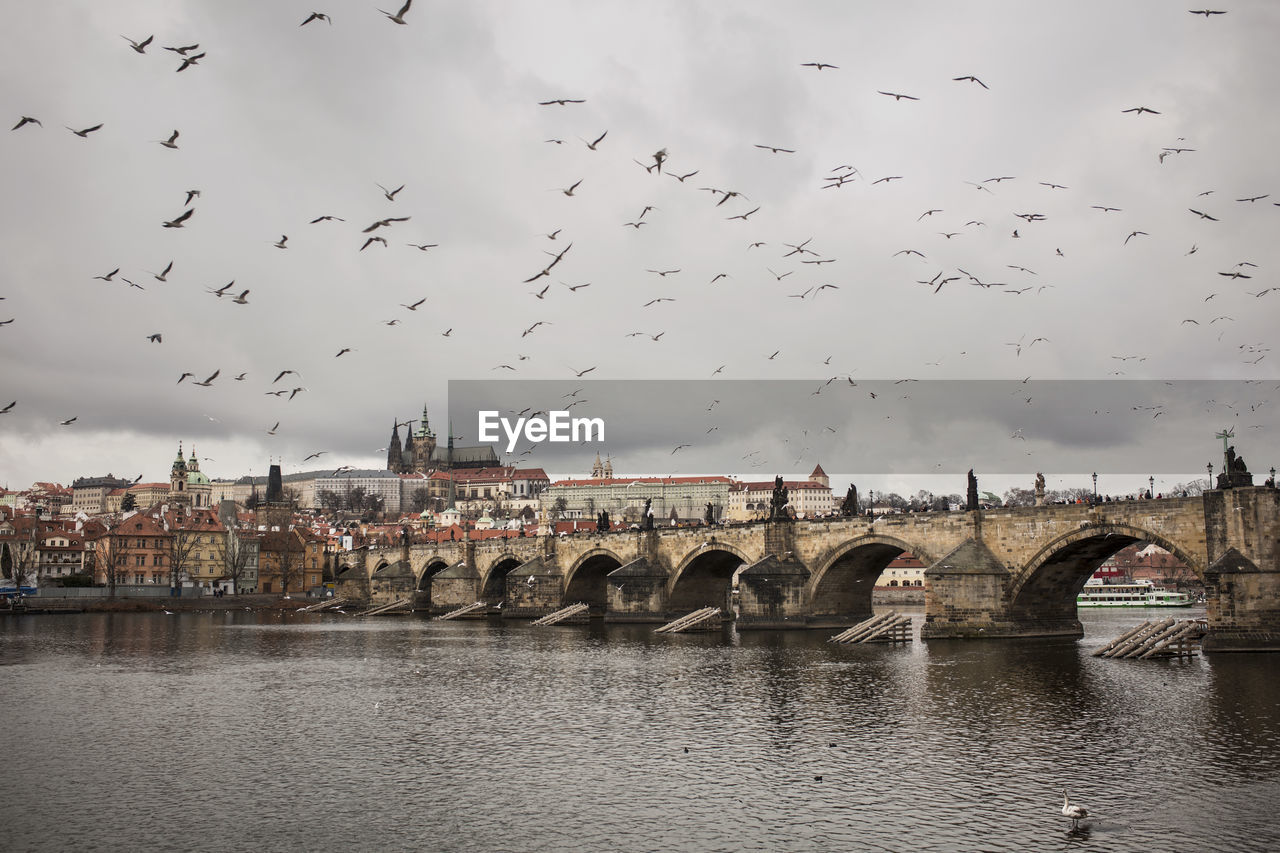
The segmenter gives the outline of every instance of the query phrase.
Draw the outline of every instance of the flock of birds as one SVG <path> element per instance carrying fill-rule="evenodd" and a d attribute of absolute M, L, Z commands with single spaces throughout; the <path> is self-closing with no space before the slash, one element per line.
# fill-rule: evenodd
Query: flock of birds
<path fill-rule="evenodd" d="M 1001 264 L 999 273 L 946 263 L 947 249 L 974 234 L 1004 227 L 1011 241 L 1022 240 L 1029 229 L 1044 229 L 1051 215 L 1038 207 L 1008 208 L 1005 226 L 988 216 L 930 206 L 914 217 L 921 242 L 903 247 L 884 247 L 885 255 L 902 265 L 903 277 L 942 299 L 958 288 L 975 288 L 977 292 L 1034 299 L 1062 283 L 1022 262 Z M 840 275 L 840 259 L 816 238 L 759 240 L 754 232 L 741 240 L 743 255 L 758 264 L 758 279 L 780 286 L 779 301 L 816 305 L 815 311 L 851 309 L 853 302 L 831 303 L 853 288 L 857 276 Z M 533 314 L 557 299 L 598 292 L 606 286 L 599 282 L 562 280 L 575 261 L 573 236 L 560 227 L 544 231 L 545 249 L 512 284 L 524 285 L 529 298 L 516 340 L 534 344 L 538 336 L 566 331 L 560 316 Z M 707 193 L 706 206 L 729 228 L 750 228 L 770 212 L 767 198 L 752 201 L 757 192 L 706 180 L 704 167 L 683 163 L 664 146 L 646 156 L 618 155 L 640 167 L 657 184 L 689 194 Z M 636 270 L 664 289 L 638 297 L 628 314 L 641 327 L 625 331 L 624 338 L 670 347 L 679 337 L 662 323 L 689 302 L 690 287 L 734 288 L 736 274 L 714 267 L 692 285 L 688 280 L 698 272 L 687 263 Z M 413 229 L 414 212 L 403 210 L 415 193 L 409 181 L 370 182 L 370 197 L 380 194 L 382 210 L 368 216 L 350 246 L 353 254 L 403 247 L 427 254 L 441 245 L 419 235 L 392 238 Z M 536 108 L 564 116 L 564 134 L 545 138 L 544 145 L 565 146 L 576 130 L 582 156 L 611 156 L 615 145 L 626 145 L 607 128 L 574 128 L 573 111 L 587 103 L 587 97 L 557 96 L 535 101 Z M 885 192 L 910 178 L 903 174 L 866 174 L 849 162 L 826 169 L 813 189 L 814 194 L 876 188 Z M 1024 183 L 1044 194 L 1071 196 L 1073 181 L 1026 179 L 1011 173 L 964 180 L 981 197 Z M 1125 221 L 1123 205 L 1086 198 L 1078 205 L 1100 217 L 1116 217 L 1115 241 L 1125 247 L 1152 234 Z M 174 192 L 184 201 L 157 223 L 164 229 L 197 228 L 199 188 Z M 719 377 L 736 367 L 738 374 L 757 374 L 764 363 L 786 358 L 785 348 L 769 346 L 737 363 L 707 368 L 706 377 Z M 616 225 L 640 236 L 665 214 L 655 197 L 638 199 L 632 216 Z M 1186 210 L 1207 228 L 1221 227 L 1226 214 L 1212 203 L 1213 189 L 1192 196 Z M 204 290 L 220 302 L 251 307 L 252 289 L 232 281 Z M 174 72 L 185 72 L 208 56 L 199 43 L 162 47 L 178 61 Z M 835 369 L 830 355 L 816 366 L 833 373 L 814 393 L 830 388 L 858 389 L 853 369 Z M 799 144 L 754 140 L 743 144 L 763 157 L 795 157 L 804 151 Z M 998 96 L 999 84 L 988 76 L 966 73 L 949 77 L 955 85 L 970 87 L 981 97 Z M 1210 327 L 1234 322 L 1233 315 L 1208 310 L 1208 302 L 1225 294 L 1214 292 L 1204 297 L 1205 312 L 1182 320 L 1181 325 Z M 1005 345 L 1014 358 L 1055 343 L 1046 335 L 1028 331 Z M 903 110 L 922 108 L 929 93 L 900 91 L 895 87 L 873 90 Z M 550 189 L 576 205 L 595 189 L 585 177 L 574 177 Z M 176 383 L 210 389 L 222 375 L 222 367 L 181 371 Z M 1252 281 L 1261 271 L 1255 262 L 1242 258 L 1217 273 L 1234 284 Z M 403 311 L 380 322 L 391 328 L 420 313 L 430 296 L 417 294 L 397 305 Z M 117 264 L 108 273 L 85 277 L 141 290 L 153 285 L 136 274 L 126 278 Z M 286 368 L 260 393 L 290 400 L 309 390 L 305 385 L 275 387 L 282 377 L 301 372 Z M 1198 151 L 1179 136 L 1154 153 L 1161 165 L 1170 157 L 1192 156 Z M 1136 104 L 1117 111 L 1141 121 L 1158 121 L 1168 111 L 1160 105 Z M 301 229 L 342 227 L 349 217 L 316 210 Z M 1265 341 L 1240 343 L 1241 362 L 1257 366 L 1270 351 Z M 487 367 L 490 373 L 519 374 L 531 355 L 519 353 Z M 840 64 L 817 60 L 796 63 L 802 73 L 841 74 Z M 393 10 L 375 10 L 397 26 L 411 24 L 412 0 Z M 155 36 L 121 36 L 135 54 L 149 55 Z M 10 131 L 28 133 L 44 128 L 39 116 L 21 115 Z M 80 139 L 89 140 L 107 125 L 102 121 L 86 126 L 63 125 Z M 166 283 L 182 262 L 170 258 L 159 272 L 147 272 L 153 282 Z M 605 368 L 595 362 L 585 367 L 564 364 L 566 374 L 578 379 Z M 181 130 L 174 127 L 167 137 L 153 141 L 169 151 L 180 151 Z M 331 14 L 314 10 L 296 25 L 336 24 Z M 279 251 L 292 252 L 291 233 L 280 231 L 277 239 L 262 238 Z M 1267 192 L 1234 197 L 1234 203 L 1252 206 L 1271 198 Z M 359 352 L 355 345 L 335 345 L 331 360 Z M 146 334 L 148 344 L 165 345 L 165 329 Z M 1243 291 L 1255 300 L 1268 297 L 1277 287 Z M 1124 375 L 1124 361 L 1140 357 L 1116 354 L 1115 376 Z M 1226 14 L 1226 10 L 1186 10 L 1207 19 Z M 435 331 L 441 340 L 454 338 L 455 325 Z M 324 374 L 323 364 L 307 364 L 308 373 Z M 246 382 L 251 371 L 241 371 L 229 381 Z M 279 420 L 263 434 L 274 436 L 280 432 Z M 0 409 L 3 415 L 19 405 L 16 399 Z M 71 416 L 58 422 L 69 427 L 79 419 Z M 1056 247 L 1052 258 L 1066 257 L 1063 247 Z M 939 230 L 932 223 L 955 217 Z M 697 444 L 681 442 L 671 453 Z M 0 319 L 0 327 L 14 323 L 16 318 Z M 1193 243 L 1185 255 L 1202 251 Z"/>

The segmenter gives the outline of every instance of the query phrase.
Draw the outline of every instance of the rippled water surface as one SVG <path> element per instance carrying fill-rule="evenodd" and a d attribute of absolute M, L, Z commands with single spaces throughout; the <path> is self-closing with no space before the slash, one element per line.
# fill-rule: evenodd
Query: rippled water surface
<path fill-rule="evenodd" d="M 527 623 L 422 621 L 411 616 L 357 621 L 340 615 L 214 614 L 97 614 L 0 618 L 0 715 L 6 735 L 1 849 L 640 851 L 923 850 L 1270 851 L 1280 842 L 1280 655 L 1219 655 L 1177 663 L 1093 659 L 1088 651 L 1144 618 L 1143 613 L 1084 612 L 1084 641 L 916 642 L 910 646 L 828 646 L 825 632 L 751 632 L 655 637 L 651 626 L 531 627 Z M 1093 814 L 1075 833 L 1060 813 L 1064 788 Z"/>

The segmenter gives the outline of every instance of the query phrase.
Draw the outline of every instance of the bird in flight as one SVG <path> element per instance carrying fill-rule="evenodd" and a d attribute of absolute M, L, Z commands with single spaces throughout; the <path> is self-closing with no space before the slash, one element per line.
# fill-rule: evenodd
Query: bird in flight
<path fill-rule="evenodd" d="M 319 451 L 304 457 L 303 462 L 308 461 L 312 459 L 318 458 L 329 451 Z"/>
<path fill-rule="evenodd" d="M 1124 242 L 1127 244 L 1129 240 L 1136 236 L 1149 236 L 1147 232 L 1137 231 L 1133 231 L 1126 238 Z"/>
<path fill-rule="evenodd" d="M 728 220 L 740 219 L 746 221 L 753 214 L 759 211 L 761 207 L 757 207 L 752 210 L 745 213 L 725 218 Z"/>
<path fill-rule="evenodd" d="M 915 100 L 919 100 L 918 97 L 897 93 L 878 90 L 880 94 L 892 97 L 897 101 L 904 99 Z"/>
<path fill-rule="evenodd" d="M 902 176 L 886 176 L 888 177 L 883 177 L 872 182 L 874 186 L 874 184 L 885 182 L 890 182 L 894 180 L 902 179 Z"/>
<path fill-rule="evenodd" d="M 42 127 L 42 123 L 38 119 L 27 116 L 22 116 L 19 121 L 11 130 L 16 130 L 28 124 L 34 124 Z"/>
<path fill-rule="evenodd" d="M 158 343 L 162 343 L 162 333 L 154 333 L 147 336 L 147 339 L 151 342 Z"/>
<path fill-rule="evenodd" d="M 985 89 L 989 89 L 989 87 L 979 79 L 972 75 L 966 75 L 961 77 L 951 78 L 955 81 L 967 81 L 976 83 Z"/>
<path fill-rule="evenodd" d="M 287 249 L 287 244 L 288 236 L 283 234 L 279 241 L 272 244 L 279 249 Z"/>
<path fill-rule="evenodd" d="M 577 104 L 584 103 L 585 99 L 575 99 L 564 98 L 560 99 L 551 99 L 546 101 L 538 102 L 541 105 L 558 105 L 563 106 L 567 104 Z"/>
<path fill-rule="evenodd" d="M 1262 199 L 1269 197 L 1269 194 L 1264 194 L 1256 196 L 1236 199 L 1237 202 L 1255 202 Z"/>
<path fill-rule="evenodd" d="M 524 337 L 536 330 L 539 326 L 544 325 L 549 325 L 548 321 L 538 321 L 526 329 L 522 333 L 522 337 Z"/>
<path fill-rule="evenodd" d="M 418 307 L 426 301 L 426 297 L 424 297 L 411 304 L 407 304 L 401 303 L 401 306 L 406 308 L 411 311 L 416 311 Z"/>
<path fill-rule="evenodd" d="M 385 238 L 376 235 L 368 238 L 359 251 L 362 251 L 374 242 L 379 242 L 386 248 L 388 244 Z"/>
<path fill-rule="evenodd" d="M 205 387 L 210 387 L 212 382 L 220 374 L 220 369 L 218 369 L 206 379 L 202 381 L 197 381 L 193 380 L 193 384 Z"/>
<path fill-rule="evenodd" d="M 1203 10 L 1187 10 L 1192 14 L 1197 14 L 1205 16 L 1207 20 L 1208 16 L 1226 14 L 1226 10 L 1211 10 L 1205 9 Z"/>
<path fill-rule="evenodd" d="M 570 367 L 570 370 L 574 372 L 577 377 L 580 378 L 587 373 L 592 372 L 598 368 L 594 366 L 580 371 L 575 368 Z"/>
<path fill-rule="evenodd" d="M 393 191 L 388 189 L 380 184 L 374 184 L 377 186 L 383 191 L 386 198 L 390 201 L 395 201 L 395 197 L 400 191 L 404 189 L 404 185 L 402 185 Z"/>
<path fill-rule="evenodd" d="M 270 429 L 266 431 L 268 435 L 275 435 L 280 425 L 280 422 L 276 422 Z"/>
<path fill-rule="evenodd" d="M 672 456 L 678 451 L 684 448 L 692 446 L 691 444 L 682 444 L 675 447 L 671 452 Z"/>
<path fill-rule="evenodd" d="M 1122 209 L 1101 205 L 1092 205 L 1091 208 L 1100 210 L 1104 212 L 1120 212 Z"/>
<path fill-rule="evenodd" d="M 96 125 L 81 130 L 77 130 L 68 126 L 66 128 L 81 138 L 87 138 L 88 134 L 97 131 L 103 127 L 103 122 Z"/>
<path fill-rule="evenodd" d="M 1200 218 L 1205 219 L 1212 221 L 1220 221 L 1216 218 L 1206 213 L 1193 209 L 1188 208 L 1189 211 L 1199 216 Z"/>
<path fill-rule="evenodd" d="M 190 208 L 174 219 L 163 223 L 163 227 L 168 228 L 179 228 L 184 227 L 184 222 L 194 214 L 194 208 Z"/>
<path fill-rule="evenodd" d="M 642 307 L 648 307 L 654 304 L 665 302 L 672 302 L 676 301 L 675 298 L 669 298 L 664 297 L 653 299 L 645 303 Z"/>
<path fill-rule="evenodd" d="M 812 67 L 819 71 L 820 71 L 826 68 L 837 69 L 840 67 L 828 63 L 818 62 L 809 62 L 807 63 L 802 63 L 800 67 Z"/>
<path fill-rule="evenodd" d="M 409 10 L 413 0 L 406 0 L 405 4 L 400 9 L 396 14 L 392 14 L 383 10 L 378 10 L 392 21 L 403 26 L 408 23 L 403 19 Z"/>
<path fill-rule="evenodd" d="M 429 249 L 438 247 L 438 244 L 421 244 L 409 243 L 405 245 L 407 245 L 418 249 L 421 251 L 428 251 Z"/>
<path fill-rule="evenodd" d="M 192 56 L 187 56 L 184 54 L 182 63 L 176 72 L 181 72 L 190 66 L 198 64 L 199 60 L 205 57 L 206 53 L 203 52 Z"/>
<path fill-rule="evenodd" d="M 594 141 L 590 142 L 583 140 L 589 150 L 596 150 L 599 143 L 604 139 L 608 132 L 607 130 L 599 135 Z"/>
<path fill-rule="evenodd" d="M 114 276 L 120 271 L 120 268 L 116 268 L 104 276 L 101 275 L 92 277 L 95 279 L 98 279 L 106 281 L 112 281 Z"/>
<path fill-rule="evenodd" d="M 309 224 L 316 224 L 322 221 L 336 221 L 345 222 L 345 219 L 330 215 L 322 215 L 312 220 L 311 220 Z"/>
<path fill-rule="evenodd" d="M 193 44 L 193 45 L 177 47 L 164 47 L 165 50 L 175 52 L 181 56 L 185 56 L 190 51 L 198 48 L 200 44 Z"/>
<path fill-rule="evenodd" d="M 249 292 L 249 289 L 245 289 L 238 295 L 232 299 L 232 303 L 244 305 L 248 303 L 247 296 Z"/>
<path fill-rule="evenodd" d="M 1137 114 L 1148 113 L 1157 115 L 1161 114 L 1160 112 L 1143 106 L 1122 110 L 1122 113 L 1132 113 Z"/>
<path fill-rule="evenodd" d="M 366 228 L 362 230 L 362 233 L 369 233 L 380 227 L 389 227 L 392 223 L 397 222 L 407 221 L 412 218 L 404 215 L 404 217 L 392 217 L 376 221 Z"/>
<path fill-rule="evenodd" d="M 662 270 L 646 269 L 646 271 L 656 274 L 662 277 L 672 274 L 677 273 L 681 271 L 680 269 Z"/>
<path fill-rule="evenodd" d="M 313 12 L 298 26 L 303 26 L 315 20 L 321 20 L 325 21 L 331 25 L 332 21 L 328 14 L 319 12 Z"/>
<path fill-rule="evenodd" d="M 151 273 L 156 280 L 163 282 L 167 281 L 166 277 L 173 267 L 173 261 L 170 261 L 161 273 L 157 274 L 155 273 Z"/>
<path fill-rule="evenodd" d="M 77 420 L 78 416 L 74 416 L 66 420 L 61 421 L 59 425 L 70 425 Z"/>
<path fill-rule="evenodd" d="M 16 404 L 17 400 L 14 400 L 1 409 L 0 410 L 0 414 L 6 413 L 13 409 Z"/>
<path fill-rule="evenodd" d="M 178 147 L 176 141 L 179 135 L 179 131 L 175 129 L 167 140 L 157 140 L 158 143 L 165 147 L 176 150 Z"/>
<path fill-rule="evenodd" d="M 573 196 L 576 189 L 582 182 L 582 179 L 579 180 L 566 189 L 562 189 L 560 190 L 564 195 L 569 196 Z"/>
<path fill-rule="evenodd" d="M 153 41 L 153 36 L 149 36 L 140 42 L 135 41 L 126 36 L 120 36 L 130 42 L 131 48 L 140 54 L 145 54 L 145 48 Z"/>
<path fill-rule="evenodd" d="M 788 149 L 766 145 L 755 144 L 754 147 L 772 152 L 773 153 L 797 153 L 792 149 Z"/>

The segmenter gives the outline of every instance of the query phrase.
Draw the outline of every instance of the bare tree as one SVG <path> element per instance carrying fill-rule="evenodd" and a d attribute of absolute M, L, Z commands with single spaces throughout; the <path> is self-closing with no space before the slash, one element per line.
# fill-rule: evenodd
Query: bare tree
<path fill-rule="evenodd" d="M 34 523 L 27 537 L 21 538 L 16 536 L 0 544 L 0 563 L 4 576 L 12 579 L 15 589 L 20 590 L 35 580 L 38 568 L 38 557 L 36 529 Z"/>
<path fill-rule="evenodd" d="M 257 545 L 240 536 L 234 528 L 228 528 L 224 553 L 224 568 L 223 579 L 231 581 L 233 594 L 239 593 L 241 582 L 253 561 L 257 549 Z"/>
<path fill-rule="evenodd" d="M 430 499 L 429 490 L 424 486 L 420 486 L 413 490 L 410 497 L 410 505 L 413 511 L 417 513 L 423 512 L 426 508 Z"/>
<path fill-rule="evenodd" d="M 291 528 L 283 539 L 282 548 L 277 554 L 282 596 L 288 597 L 290 586 L 301 574 L 304 554 L 304 550 L 301 540 L 296 531 Z M 292 547 L 296 542 L 297 550 Z"/>
<path fill-rule="evenodd" d="M 185 575 L 189 576 L 188 567 L 194 559 L 193 555 L 198 541 L 198 531 L 187 527 L 175 527 L 170 532 L 167 557 L 169 566 L 170 587 L 174 590 L 180 590 Z"/>
<path fill-rule="evenodd" d="M 106 581 L 110 597 L 115 598 L 121 568 L 127 565 L 128 556 L 127 537 L 113 533 L 109 526 L 97 541 L 94 548 L 95 576 L 98 570 L 102 571 Z"/>

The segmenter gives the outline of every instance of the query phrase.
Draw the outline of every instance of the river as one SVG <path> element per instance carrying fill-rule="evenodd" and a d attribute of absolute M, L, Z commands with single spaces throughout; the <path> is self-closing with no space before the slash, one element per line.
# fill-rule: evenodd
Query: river
<path fill-rule="evenodd" d="M 1181 661 L 1103 660 L 1088 652 L 1152 613 L 1084 610 L 1085 640 L 940 642 L 846 647 L 824 643 L 829 632 L 735 632 L 662 637 L 639 625 L 532 627 L 526 622 L 432 622 L 417 618 L 263 613 L 93 614 L 0 617 L 0 717 L 6 737 L 0 849 L 27 850 L 819 851 L 1270 851 L 1280 847 L 1280 654 L 1214 655 Z M 1063 788 L 1092 814 L 1076 832 L 1061 814 Z"/>

